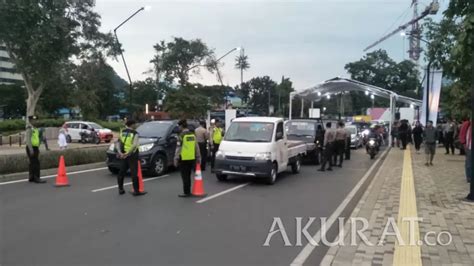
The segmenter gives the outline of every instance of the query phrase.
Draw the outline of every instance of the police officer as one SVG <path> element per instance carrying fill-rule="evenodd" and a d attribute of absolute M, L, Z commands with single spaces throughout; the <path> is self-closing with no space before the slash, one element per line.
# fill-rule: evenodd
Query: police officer
<path fill-rule="evenodd" d="M 324 130 L 322 125 L 318 125 L 317 127 L 315 141 L 316 149 L 315 147 L 316 153 L 315 164 L 318 165 L 319 165 L 322 160 L 323 153 L 324 141 L 325 130 Z"/>
<path fill-rule="evenodd" d="M 46 181 L 40 179 L 40 173 L 39 148 L 41 140 L 40 137 L 40 133 L 38 128 L 36 128 L 36 124 L 37 116 L 28 116 L 29 124 L 26 130 L 26 152 L 29 159 L 29 182 L 38 183 L 46 183 Z"/>
<path fill-rule="evenodd" d="M 183 183 L 183 194 L 180 194 L 179 197 L 187 197 L 191 196 L 191 173 L 194 168 L 196 163 L 200 163 L 201 159 L 200 150 L 196 138 L 195 134 L 191 132 L 188 128 L 186 120 L 183 119 L 178 122 L 181 131 L 177 145 L 176 152 L 175 150 L 174 164 L 177 168 L 179 166 Z"/>
<path fill-rule="evenodd" d="M 211 162 L 211 171 L 213 171 L 214 170 L 215 158 L 217 152 L 219 148 L 221 142 L 223 138 L 223 130 L 221 126 L 220 120 L 216 120 L 215 122 L 215 126 L 211 127 L 210 134 L 211 138 L 212 138 L 210 142 L 211 142 L 212 155 Z"/>
<path fill-rule="evenodd" d="M 331 128 L 332 124 L 331 122 L 327 122 L 326 125 L 326 129 L 324 137 L 324 154 L 320 169 L 317 170 L 320 171 L 326 171 L 325 167 L 328 162 L 329 162 L 329 166 L 327 170 L 332 172 L 333 158 L 334 146 L 336 134 L 336 132 Z"/>
<path fill-rule="evenodd" d="M 137 196 L 141 196 L 147 194 L 147 192 L 140 192 L 139 189 L 138 173 L 139 153 L 138 149 L 139 147 L 139 136 L 137 131 L 135 130 L 136 126 L 136 122 L 132 119 L 126 120 L 126 128 L 121 131 L 118 144 L 118 156 L 121 161 L 121 168 L 117 179 L 118 183 L 119 194 L 122 195 L 125 193 L 123 186 L 124 184 L 124 178 L 127 171 L 129 168 L 133 184 L 133 191 L 132 195 Z"/>
<path fill-rule="evenodd" d="M 347 132 L 344 127 L 345 126 L 343 121 L 339 121 L 337 124 L 337 129 L 335 134 L 334 159 L 334 165 L 337 165 L 338 167 L 342 167 L 343 159 L 344 159 L 345 149 L 347 138 Z M 339 164 L 337 161 L 339 156 Z"/>

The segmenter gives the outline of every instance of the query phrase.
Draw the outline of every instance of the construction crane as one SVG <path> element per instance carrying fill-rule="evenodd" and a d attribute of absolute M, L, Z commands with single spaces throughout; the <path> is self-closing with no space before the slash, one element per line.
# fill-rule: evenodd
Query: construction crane
<path fill-rule="evenodd" d="M 433 15 L 437 13 L 439 9 L 439 4 L 437 0 L 433 0 L 433 2 L 418 16 L 417 8 L 418 0 L 413 0 L 412 5 L 414 8 L 414 15 L 413 19 L 406 23 L 400 26 L 396 29 L 375 42 L 364 49 L 364 52 L 376 46 L 390 37 L 394 35 L 399 32 L 404 30 L 411 25 L 412 29 L 410 33 L 410 47 L 409 51 L 410 55 L 410 58 L 416 61 L 419 59 L 420 51 L 421 51 L 419 43 L 420 39 L 421 32 L 418 25 L 418 21 L 429 15 Z"/>

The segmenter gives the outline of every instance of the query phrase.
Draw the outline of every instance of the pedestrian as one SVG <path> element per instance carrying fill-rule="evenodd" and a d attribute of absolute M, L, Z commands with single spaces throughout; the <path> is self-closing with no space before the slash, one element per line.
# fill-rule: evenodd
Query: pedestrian
<path fill-rule="evenodd" d="M 40 142 L 44 144 L 46 151 L 49 151 L 49 149 L 44 127 L 40 127 L 42 128 L 39 128 Z"/>
<path fill-rule="evenodd" d="M 472 154 L 471 155 L 472 147 L 472 126 L 470 120 L 466 120 L 462 125 L 460 130 L 459 139 L 460 142 L 463 146 L 464 144 L 466 160 L 465 161 L 465 173 L 467 182 L 470 183 L 472 179 L 472 160 L 471 162 Z"/>
<path fill-rule="evenodd" d="M 402 145 L 401 149 L 404 150 L 406 149 L 407 144 L 408 124 L 407 120 L 401 120 L 401 121 L 398 132 L 399 134 L 400 140 L 401 138 Z"/>
<path fill-rule="evenodd" d="M 121 130 L 119 138 L 117 150 L 118 150 L 118 156 L 121 161 L 121 166 L 119 174 L 117 178 L 119 193 L 121 195 L 125 194 L 124 187 L 124 178 L 127 171 L 130 170 L 130 173 L 133 185 L 133 196 L 141 196 L 147 194 L 147 192 L 141 191 L 139 189 L 138 171 L 139 155 L 139 135 L 136 130 L 136 122 L 132 119 L 127 119 L 126 124 L 126 129 Z"/>
<path fill-rule="evenodd" d="M 315 147 L 316 152 L 315 159 L 315 164 L 318 165 L 319 165 L 322 160 L 323 154 L 324 140 L 325 130 L 324 130 L 322 125 L 318 125 L 317 127 L 315 141 L 316 149 Z"/>
<path fill-rule="evenodd" d="M 397 148 L 399 148 L 399 122 L 397 121 L 392 124 L 391 137 L 391 146 L 394 147 L 396 145 Z"/>
<path fill-rule="evenodd" d="M 427 166 L 431 165 L 432 166 L 433 165 L 433 161 L 436 150 L 436 141 L 438 137 L 436 128 L 433 127 L 433 123 L 430 119 L 430 121 L 428 121 L 425 129 L 423 133 L 423 138 L 425 147 L 426 161 L 425 165 Z"/>
<path fill-rule="evenodd" d="M 58 145 L 60 150 L 62 150 L 66 149 L 68 145 L 67 140 L 68 131 L 67 126 L 66 124 L 62 124 L 64 125 L 60 128 L 58 138 Z"/>
<path fill-rule="evenodd" d="M 200 126 L 195 130 L 196 140 L 198 143 L 199 148 L 201 157 L 201 171 L 205 171 L 206 167 L 207 157 L 208 152 L 207 148 L 208 146 L 209 134 L 206 128 L 206 122 L 204 121 L 200 121 Z"/>
<path fill-rule="evenodd" d="M 350 133 L 349 129 L 345 128 L 346 133 L 345 148 L 345 160 L 350 160 L 351 154 L 351 131 Z"/>
<path fill-rule="evenodd" d="M 334 160 L 334 165 L 336 165 L 341 168 L 342 168 L 342 164 L 344 159 L 345 147 L 345 145 L 347 137 L 347 133 L 344 127 L 344 122 L 340 121 L 339 121 L 337 125 L 337 128 L 335 136 L 335 146 L 334 151 L 335 149 Z M 339 157 L 339 163 L 337 162 Z"/>
<path fill-rule="evenodd" d="M 212 138 L 210 142 L 211 144 L 212 155 L 211 162 L 211 169 L 212 173 L 214 170 L 215 158 L 216 154 L 219 149 L 220 144 L 223 138 L 224 133 L 219 120 L 215 119 L 217 120 L 211 121 L 211 125 L 210 136 Z"/>
<path fill-rule="evenodd" d="M 191 176 L 192 172 L 195 167 L 196 163 L 199 164 L 201 163 L 201 156 L 199 146 L 196 140 L 195 134 L 191 132 L 188 128 L 186 120 L 183 119 L 178 122 L 179 127 L 181 132 L 179 138 L 176 149 L 174 159 L 174 165 L 180 169 L 181 176 L 183 183 L 183 194 L 179 194 L 179 197 L 187 197 L 191 196 Z"/>
<path fill-rule="evenodd" d="M 415 126 L 412 132 L 415 145 L 416 153 L 420 153 L 421 144 L 423 140 L 423 128 L 420 122 L 421 121 L 416 121 Z"/>
<path fill-rule="evenodd" d="M 324 154 L 322 158 L 321 168 L 317 171 L 326 171 L 325 167 L 328 162 L 329 164 L 328 171 L 332 171 L 332 166 L 334 145 L 336 134 L 335 135 L 336 132 L 331 128 L 332 124 L 331 122 L 327 122 L 326 124 L 326 128 L 324 138 L 324 148 L 323 152 Z"/>
<path fill-rule="evenodd" d="M 40 175 L 40 166 L 39 155 L 40 153 L 39 148 L 41 140 L 38 127 L 36 129 L 37 117 L 35 116 L 28 116 L 28 125 L 26 131 L 26 152 L 29 159 L 29 182 L 38 183 L 46 183 L 46 180 L 41 180 Z"/>
<path fill-rule="evenodd" d="M 444 154 L 449 154 L 450 148 L 452 153 L 454 156 L 455 150 L 454 143 L 454 139 L 456 128 L 454 121 L 452 119 L 448 119 L 448 121 L 445 125 L 443 129 L 443 133 L 444 137 L 446 153 Z"/>

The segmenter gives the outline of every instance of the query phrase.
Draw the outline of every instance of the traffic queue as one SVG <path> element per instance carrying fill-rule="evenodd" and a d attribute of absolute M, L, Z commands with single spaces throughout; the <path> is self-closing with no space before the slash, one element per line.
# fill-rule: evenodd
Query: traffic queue
<path fill-rule="evenodd" d="M 145 122 L 139 125 L 133 120 L 127 120 L 124 128 L 120 131 L 118 139 L 108 147 L 106 164 L 111 173 L 117 175 L 117 185 L 119 194 L 124 195 L 124 177 L 129 173 L 132 179 L 134 196 L 141 196 L 147 193 L 140 185 L 141 174 L 152 176 L 164 175 L 171 167 L 179 169 L 183 182 L 183 192 L 180 197 L 191 197 L 191 176 L 207 170 L 210 164 L 210 170 L 219 181 L 225 181 L 234 176 L 242 176 L 262 180 L 268 184 L 274 184 L 279 174 L 290 169 L 293 174 L 299 173 L 303 162 L 320 165 L 319 171 L 332 171 L 334 167 L 342 167 L 344 160 L 350 159 L 350 147 L 357 149 L 366 144 L 367 152 L 372 160 L 383 142 L 383 138 L 377 126 L 371 127 L 367 132 L 354 125 L 346 126 L 343 121 L 324 121 L 320 119 L 301 119 L 285 121 L 282 117 L 242 117 L 233 119 L 225 131 L 222 121 L 211 119 L 208 127 L 206 121 L 182 120 L 165 120 Z M 43 183 L 39 176 L 38 131 L 35 127 L 36 118 L 31 116 L 27 134 L 27 153 L 30 160 L 30 182 Z"/>

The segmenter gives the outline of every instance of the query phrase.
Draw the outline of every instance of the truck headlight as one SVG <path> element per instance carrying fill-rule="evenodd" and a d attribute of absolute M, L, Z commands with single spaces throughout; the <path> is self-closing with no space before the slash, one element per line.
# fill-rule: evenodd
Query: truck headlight
<path fill-rule="evenodd" d="M 219 150 L 220 151 L 217 151 L 216 155 L 216 159 L 225 159 L 225 154 L 224 152 Z"/>
<path fill-rule="evenodd" d="M 154 145 L 153 143 L 149 143 L 151 144 L 140 145 L 139 148 L 139 152 L 144 152 L 148 151 L 152 149 Z"/>
<path fill-rule="evenodd" d="M 115 152 L 115 143 L 113 143 L 109 146 L 108 150 L 113 152 L 114 150 Z"/>
<path fill-rule="evenodd" d="M 255 156 L 255 160 L 260 160 L 264 161 L 271 160 L 271 153 L 269 152 L 265 152 L 263 153 L 257 153 Z"/>

